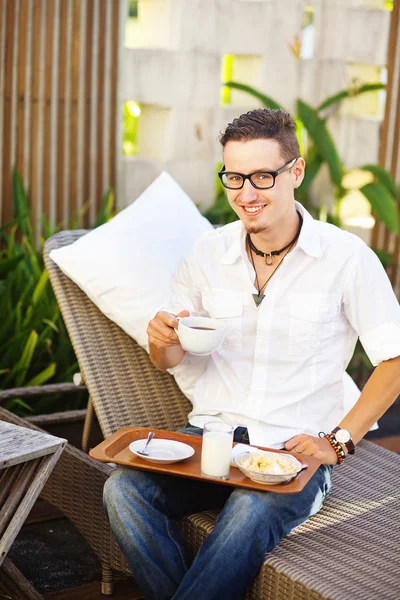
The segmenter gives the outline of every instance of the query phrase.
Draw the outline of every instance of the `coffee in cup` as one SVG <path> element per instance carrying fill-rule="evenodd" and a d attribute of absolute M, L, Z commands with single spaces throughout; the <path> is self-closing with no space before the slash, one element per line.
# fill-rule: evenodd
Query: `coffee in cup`
<path fill-rule="evenodd" d="M 190 316 L 188 317 L 179 318 L 177 332 L 182 348 L 190 353 L 198 355 L 207 355 L 217 350 L 224 340 L 225 332 L 226 327 L 224 323 L 216 319 L 205 317 Z"/>

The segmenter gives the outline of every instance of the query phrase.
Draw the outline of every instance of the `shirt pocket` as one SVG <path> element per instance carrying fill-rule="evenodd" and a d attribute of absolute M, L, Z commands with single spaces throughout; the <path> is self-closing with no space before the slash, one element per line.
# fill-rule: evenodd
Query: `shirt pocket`
<path fill-rule="evenodd" d="M 224 341 L 221 347 L 221 351 L 241 351 L 242 347 L 242 328 L 243 306 L 243 298 L 241 293 L 233 290 L 229 290 L 222 288 L 212 288 L 203 294 L 203 305 L 211 317 L 221 320 L 226 325 L 226 329 Z"/>
<path fill-rule="evenodd" d="M 289 297 L 289 320 L 288 343 L 288 351 L 289 355 L 309 355 L 320 351 L 324 346 L 330 343 L 337 327 L 340 309 L 339 305 L 329 302 L 327 295 L 323 294 L 319 294 L 304 293 L 302 294 L 294 294 Z"/>

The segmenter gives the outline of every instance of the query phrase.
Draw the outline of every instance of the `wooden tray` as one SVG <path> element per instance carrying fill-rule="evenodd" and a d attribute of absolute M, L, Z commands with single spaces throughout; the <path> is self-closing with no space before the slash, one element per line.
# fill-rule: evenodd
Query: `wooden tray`
<path fill-rule="evenodd" d="M 302 490 L 322 463 L 315 458 L 291 452 L 260 447 L 260 449 L 288 454 L 292 454 L 299 461 L 309 466 L 302 470 L 295 478 L 288 482 L 275 485 L 257 483 L 244 476 L 238 468 L 231 466 L 229 480 L 216 479 L 202 475 L 200 469 L 201 459 L 202 437 L 198 436 L 162 430 L 134 427 L 130 426 L 120 429 L 94 448 L 90 450 L 89 455 L 96 460 L 140 469 L 202 480 L 219 484 L 264 491 L 273 491 L 277 493 L 297 493 Z M 150 430 L 155 431 L 155 437 L 183 442 L 194 448 L 195 452 L 193 456 L 181 462 L 169 464 L 154 464 L 140 458 L 133 454 L 129 449 L 129 443 L 139 439 L 146 439 Z"/>

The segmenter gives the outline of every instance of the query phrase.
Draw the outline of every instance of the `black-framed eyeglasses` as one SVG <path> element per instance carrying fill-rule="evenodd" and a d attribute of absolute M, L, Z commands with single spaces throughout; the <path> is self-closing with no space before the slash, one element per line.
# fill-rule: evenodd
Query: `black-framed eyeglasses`
<path fill-rule="evenodd" d="M 225 166 L 217 173 L 224 187 L 228 189 L 233 189 L 237 190 L 243 188 L 246 179 L 248 179 L 253 187 L 257 189 L 269 189 L 273 187 L 277 176 L 293 167 L 298 158 L 298 157 L 292 159 L 277 171 L 259 171 L 248 174 L 245 174 L 225 171 Z"/>

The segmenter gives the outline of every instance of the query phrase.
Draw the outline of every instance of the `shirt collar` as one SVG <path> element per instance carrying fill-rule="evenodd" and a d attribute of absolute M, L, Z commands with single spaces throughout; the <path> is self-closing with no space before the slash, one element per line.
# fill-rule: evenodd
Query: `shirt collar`
<path fill-rule="evenodd" d="M 303 215 L 303 224 L 297 244 L 297 247 L 301 248 L 307 254 L 313 257 L 318 258 L 322 255 L 322 248 L 317 222 L 305 208 L 301 204 L 296 201 L 295 203 L 296 209 Z"/>
<path fill-rule="evenodd" d="M 299 238 L 297 243 L 297 247 L 301 248 L 305 253 L 315 258 L 319 258 L 322 252 L 321 243 L 315 220 L 311 215 L 301 204 L 296 201 L 295 203 L 296 209 L 303 215 L 303 224 Z M 225 254 L 220 259 L 220 264 L 234 264 L 239 257 L 244 257 L 245 249 L 245 243 L 246 233 L 243 225 L 240 221 L 238 233 L 233 242 Z"/>

